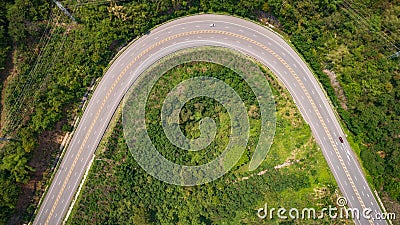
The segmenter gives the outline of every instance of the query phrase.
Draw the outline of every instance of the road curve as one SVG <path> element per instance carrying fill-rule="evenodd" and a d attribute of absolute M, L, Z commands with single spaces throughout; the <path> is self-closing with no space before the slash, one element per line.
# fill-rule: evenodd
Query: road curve
<path fill-rule="evenodd" d="M 319 144 L 331 170 L 344 196 L 348 201 L 348 206 L 362 210 L 368 207 L 372 209 L 372 216 L 382 212 L 364 177 L 357 160 L 347 141 L 343 132 L 323 91 L 307 66 L 292 48 L 279 36 L 270 30 L 248 21 L 230 16 L 204 14 L 177 19 L 156 28 L 130 45 L 113 63 L 103 77 L 95 91 L 83 115 L 57 172 L 36 216 L 33 224 L 61 224 L 65 216 L 79 184 L 110 121 L 125 93 L 140 74 L 147 68 L 159 59 L 178 50 L 190 47 L 201 46 L 218 46 L 227 47 L 241 52 L 254 58 L 269 68 L 282 82 L 293 97 L 305 120 L 310 126 L 314 136 Z M 357 224 L 387 224 L 385 220 L 366 220 L 362 217 L 354 219 Z M 339 142 L 338 136 L 343 137 L 344 143 Z M 215 27 L 209 27 L 211 23 L 215 23 Z"/>

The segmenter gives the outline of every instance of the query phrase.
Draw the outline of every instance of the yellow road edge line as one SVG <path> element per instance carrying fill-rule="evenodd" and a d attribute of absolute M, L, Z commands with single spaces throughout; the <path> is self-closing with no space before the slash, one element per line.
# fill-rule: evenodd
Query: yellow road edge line
<path fill-rule="evenodd" d="M 226 31 L 212 30 L 200 30 L 196 31 L 185 32 L 173 35 L 155 43 L 143 51 L 128 64 L 118 76 L 114 83 L 112 85 L 105 98 L 102 102 L 101 106 L 97 112 L 95 117 L 80 147 L 71 167 L 70 168 L 67 177 L 64 181 L 60 192 L 59 192 L 45 223 L 47 225 L 53 214 L 63 193 L 66 186 L 79 158 L 96 122 L 109 96 L 121 79 L 135 62 L 136 62 L 147 53 L 156 47 L 166 42 L 183 36 L 187 36 L 193 34 L 199 34 L 210 33 L 227 35 L 231 36 L 236 37 L 249 42 L 258 46 L 262 48 L 268 52 L 281 62 L 289 71 L 294 77 L 301 87 L 317 115 L 328 137 L 342 166 L 351 185 L 362 207 L 366 208 L 364 203 L 360 196 L 358 191 L 354 184 L 354 183 L 343 160 L 338 151 L 336 144 L 335 144 L 331 135 L 319 111 L 310 95 L 304 85 L 304 84 L 298 76 L 288 64 L 285 60 L 272 50 L 264 45 L 250 38 L 237 34 Z M 369 219 L 370 224 L 374 224 L 370 221 Z"/>

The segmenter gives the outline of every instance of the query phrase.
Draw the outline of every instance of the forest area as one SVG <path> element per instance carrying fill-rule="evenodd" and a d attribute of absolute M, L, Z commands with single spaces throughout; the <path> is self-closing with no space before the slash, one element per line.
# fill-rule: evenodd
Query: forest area
<path fill-rule="evenodd" d="M 223 81 L 235 90 L 243 101 L 247 110 L 251 129 L 245 153 L 227 174 L 209 183 L 193 186 L 180 186 L 158 180 L 144 170 L 131 154 L 124 137 L 127 125 L 121 121 L 121 115 L 117 116 L 115 124 L 96 153 L 96 158 L 80 195 L 66 224 L 233 224 L 243 224 L 298 223 L 294 220 L 286 220 L 277 218 L 261 220 L 256 216 L 257 209 L 267 203 L 272 206 L 313 207 L 318 209 L 327 205 L 334 205 L 335 200 L 340 193 L 333 177 L 307 125 L 296 108 L 287 91 L 266 71 L 276 101 L 277 113 L 277 128 L 274 142 L 266 160 L 254 171 L 248 171 L 248 165 L 257 144 L 261 126 L 261 122 L 259 104 L 252 90 L 242 77 L 226 67 L 208 62 L 193 62 L 176 66 L 161 76 L 151 90 L 146 106 L 146 122 L 151 139 L 158 152 L 171 161 L 181 165 L 202 165 L 219 156 L 229 141 L 230 115 L 220 102 L 208 97 L 193 98 L 184 105 L 179 114 L 181 131 L 189 138 L 199 137 L 199 122 L 203 118 L 212 118 L 216 124 L 217 130 L 214 140 L 202 151 L 183 151 L 172 144 L 163 132 L 163 128 L 159 121 L 161 106 L 167 96 L 181 81 L 199 77 L 212 77 Z M 305 219 L 300 224 L 316 224 L 314 219 Z M 326 216 L 317 223 L 329 223 L 330 217 Z M 349 220 L 337 219 L 337 223 L 348 224 Z"/>
<path fill-rule="evenodd" d="M 287 1 L 277 0 L 210 1 L 197 0 L 191 1 L 103 1 L 61 1 L 76 19 L 75 23 L 56 7 L 52 1 L 42 0 L 5 0 L 0 2 L 0 65 L 2 86 L 1 136 L 10 139 L 1 143 L 0 162 L 0 224 L 16 224 L 30 220 L 38 199 L 50 177 L 51 169 L 58 155 L 58 138 L 70 130 L 74 117 L 80 114 L 81 100 L 92 80 L 102 76 L 109 62 L 122 47 L 156 25 L 181 16 L 204 12 L 215 12 L 241 16 L 260 22 L 269 21 L 289 39 L 310 65 L 328 93 L 340 116 L 354 138 L 359 156 L 370 177 L 369 182 L 388 199 L 400 202 L 400 86 L 399 57 L 390 57 L 400 49 L 400 2 L 396 0 L 372 1 L 349 0 Z M 341 85 L 332 85 L 332 79 Z"/>

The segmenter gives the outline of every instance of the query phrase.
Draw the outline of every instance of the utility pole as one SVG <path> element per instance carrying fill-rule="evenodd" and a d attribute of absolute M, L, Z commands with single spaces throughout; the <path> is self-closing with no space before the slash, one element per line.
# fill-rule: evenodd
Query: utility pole
<path fill-rule="evenodd" d="M 77 21 L 75 19 L 72 15 L 72 14 L 68 12 L 68 10 L 64 7 L 63 7 L 61 3 L 56 0 L 53 0 L 54 3 L 68 16 L 75 22 Z"/>
<path fill-rule="evenodd" d="M 4 137 L 0 137 L 0 141 L 12 141 L 12 139 L 9 139 Z"/>
<path fill-rule="evenodd" d="M 388 57 L 391 59 L 392 59 L 400 56 L 400 51 L 397 52 L 392 55 Z"/>

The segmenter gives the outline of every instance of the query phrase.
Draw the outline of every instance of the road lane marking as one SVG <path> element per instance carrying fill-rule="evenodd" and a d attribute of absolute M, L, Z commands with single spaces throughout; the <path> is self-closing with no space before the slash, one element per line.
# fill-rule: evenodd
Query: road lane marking
<path fill-rule="evenodd" d="M 194 31 L 186 32 L 174 35 L 166 38 L 152 45 L 143 51 L 130 62 L 119 75 L 109 90 L 112 91 L 118 83 L 121 77 L 125 75 L 128 69 L 145 54 L 151 50 L 165 42 L 184 36 L 195 34 L 212 33 L 228 35 L 242 39 L 258 46 L 262 48 L 271 54 L 283 64 L 289 71 L 298 82 L 303 91 L 304 91 L 314 110 L 317 115 L 318 119 L 321 123 L 323 128 L 329 139 L 342 167 L 351 185 L 354 192 L 362 207 L 365 208 L 365 204 L 359 195 L 358 191 L 339 152 L 327 127 L 322 117 L 313 100 L 309 94 L 303 83 L 295 72 L 289 66 L 286 61 L 282 58 L 276 53 L 264 45 L 247 37 L 242 36 L 237 34 L 225 31 L 213 30 L 200 30 Z M 72 172 L 76 165 L 77 161 L 83 150 L 85 145 L 100 114 L 104 107 L 105 102 L 109 98 L 110 92 L 108 92 L 94 118 L 81 146 L 78 151 L 77 156 L 73 162 L 70 168 L 66 178 L 61 189 L 59 193 L 48 216 L 45 224 L 48 224 L 54 211 L 58 204 L 60 198 L 64 191 L 66 185 L 70 178 Z M 267 45 L 272 45 L 270 41 Z M 296 68 L 296 64 L 292 65 Z M 167 32 L 171 34 L 171 31 Z M 239 41 L 236 42 L 240 43 Z"/>

